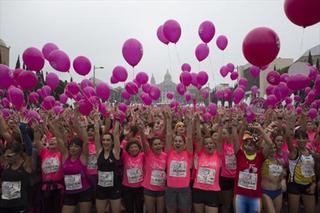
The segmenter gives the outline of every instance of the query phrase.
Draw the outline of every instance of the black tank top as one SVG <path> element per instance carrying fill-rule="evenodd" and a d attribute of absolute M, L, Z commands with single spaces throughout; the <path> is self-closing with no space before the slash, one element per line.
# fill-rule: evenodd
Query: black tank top
<path fill-rule="evenodd" d="M 27 208 L 28 204 L 27 195 L 27 190 L 28 190 L 30 174 L 24 168 L 22 163 L 20 167 L 18 169 L 14 170 L 10 167 L 3 170 L 1 177 L 1 183 L 2 189 L 1 187 L 2 192 L 0 202 L 0 206 L 6 208 L 19 207 L 23 208 Z"/>
<path fill-rule="evenodd" d="M 121 160 L 116 160 L 114 156 L 113 151 L 111 150 L 107 159 L 104 158 L 104 151 L 101 151 L 98 157 L 97 164 L 98 169 L 98 173 L 101 172 L 113 172 L 113 187 L 115 187 L 117 188 L 121 186 L 121 164 Z M 97 187 L 107 188 L 109 187 L 103 187 L 98 183 Z"/>

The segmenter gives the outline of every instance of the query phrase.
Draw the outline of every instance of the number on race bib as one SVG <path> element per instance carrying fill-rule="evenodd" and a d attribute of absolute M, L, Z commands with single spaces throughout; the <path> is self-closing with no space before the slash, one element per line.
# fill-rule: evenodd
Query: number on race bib
<path fill-rule="evenodd" d="M 254 190 L 256 190 L 257 186 L 257 174 L 253 173 L 244 172 L 240 171 L 239 173 L 239 177 L 238 186 L 244 188 Z"/>
<path fill-rule="evenodd" d="M 104 187 L 112 187 L 114 184 L 114 176 L 113 171 L 108 172 L 98 171 L 98 185 Z"/>
<path fill-rule="evenodd" d="M 60 165 L 60 163 L 58 159 L 53 157 L 51 158 L 49 158 L 45 159 L 45 160 L 42 164 L 42 171 L 46 174 L 48 174 L 58 172 Z"/>
<path fill-rule="evenodd" d="M 129 183 L 138 183 L 142 181 L 143 181 L 143 172 L 141 168 L 129 168 L 131 169 L 127 169 L 128 184 Z"/>
<path fill-rule="evenodd" d="M 200 167 L 198 171 L 197 180 L 199 183 L 208 184 L 214 184 L 215 175 L 216 171 L 213 169 L 208 168 Z"/>
<path fill-rule="evenodd" d="M 66 189 L 67 190 L 77 190 L 82 189 L 82 187 L 81 174 L 77 174 L 75 175 L 65 175 L 64 178 Z"/>
<path fill-rule="evenodd" d="M 94 154 L 90 155 L 89 155 L 88 159 L 87 168 L 90 169 L 97 169 L 97 156 Z"/>
<path fill-rule="evenodd" d="M 187 165 L 186 161 L 173 161 L 175 160 L 171 161 L 170 166 L 170 171 L 169 175 L 172 177 L 186 177 L 187 173 Z"/>
<path fill-rule="evenodd" d="M 164 186 L 165 184 L 166 176 L 166 172 L 162 170 L 152 170 L 151 177 L 151 178 L 150 184 L 152 185 L 159 186 Z"/>
<path fill-rule="evenodd" d="M 235 170 L 236 168 L 236 159 L 235 155 L 227 155 L 226 154 L 225 159 L 226 168 L 231 170 Z"/>
<path fill-rule="evenodd" d="M 282 175 L 283 171 L 283 169 L 281 165 L 271 164 L 269 166 L 269 174 L 273 176 L 278 177 L 281 175 Z"/>
<path fill-rule="evenodd" d="M 8 200 L 17 199 L 21 197 L 21 182 L 19 181 L 13 182 L 9 182 L 3 181 L 2 184 L 2 193 L 1 198 L 5 200 Z"/>

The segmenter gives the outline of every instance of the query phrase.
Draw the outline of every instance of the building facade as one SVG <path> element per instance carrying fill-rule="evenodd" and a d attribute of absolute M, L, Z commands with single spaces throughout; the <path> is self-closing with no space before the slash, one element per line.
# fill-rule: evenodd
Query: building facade
<path fill-rule="evenodd" d="M 8 66 L 9 66 L 9 57 L 10 47 L 7 46 L 4 41 L 0 38 L 0 64 L 4 64 Z"/>

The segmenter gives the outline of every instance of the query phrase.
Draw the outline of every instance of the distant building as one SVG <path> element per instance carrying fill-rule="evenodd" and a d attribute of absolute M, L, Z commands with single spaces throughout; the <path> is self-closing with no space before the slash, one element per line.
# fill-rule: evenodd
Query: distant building
<path fill-rule="evenodd" d="M 4 64 L 8 66 L 9 66 L 9 58 L 10 46 L 9 48 L 1 38 L 0 41 L 0 64 Z"/>
<path fill-rule="evenodd" d="M 161 92 L 161 97 L 159 101 L 159 102 L 164 103 L 168 103 L 169 101 L 166 96 L 168 92 L 174 92 L 177 99 L 178 95 L 176 92 L 176 86 L 177 86 L 172 80 L 172 78 L 168 70 L 167 70 L 165 75 L 164 78 L 163 82 L 159 83 L 157 86 L 160 88 Z M 154 78 L 152 74 L 153 80 Z M 152 83 L 152 79 L 151 77 L 151 81 Z M 153 83 L 155 83 L 154 81 Z"/>

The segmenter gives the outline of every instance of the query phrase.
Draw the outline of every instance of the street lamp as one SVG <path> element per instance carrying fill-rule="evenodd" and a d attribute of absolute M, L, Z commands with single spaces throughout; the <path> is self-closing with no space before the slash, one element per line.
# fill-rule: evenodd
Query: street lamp
<path fill-rule="evenodd" d="M 94 65 L 93 70 L 93 80 L 94 88 L 96 86 L 96 82 L 95 71 L 97 69 L 104 69 L 104 67 L 102 66 L 98 67 Z"/>

